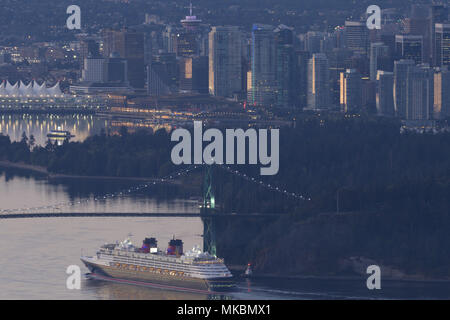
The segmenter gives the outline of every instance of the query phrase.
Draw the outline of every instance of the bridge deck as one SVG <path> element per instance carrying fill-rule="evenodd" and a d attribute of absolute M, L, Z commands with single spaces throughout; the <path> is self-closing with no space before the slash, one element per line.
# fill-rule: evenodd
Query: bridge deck
<path fill-rule="evenodd" d="M 243 214 L 227 213 L 214 213 L 210 214 L 192 213 L 141 213 L 137 212 L 125 213 L 101 212 L 99 213 L 79 212 L 57 213 L 49 213 L 14 213 L 0 214 L 0 219 L 12 219 L 35 218 L 61 218 L 68 217 L 72 218 L 91 217 L 185 217 L 189 218 L 200 217 L 208 217 L 217 218 L 221 217 L 226 218 L 232 217 L 239 218 L 259 218 L 280 216 L 280 214 L 274 213 L 247 213 Z"/>

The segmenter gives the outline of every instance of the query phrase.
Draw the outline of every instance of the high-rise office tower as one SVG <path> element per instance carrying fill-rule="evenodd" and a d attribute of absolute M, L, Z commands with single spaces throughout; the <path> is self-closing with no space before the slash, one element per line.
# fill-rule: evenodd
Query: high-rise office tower
<path fill-rule="evenodd" d="M 296 71 L 294 74 L 296 79 L 295 83 L 297 90 L 296 89 L 297 94 L 295 99 L 297 103 L 297 107 L 304 108 L 307 106 L 308 79 L 308 63 L 311 56 L 309 52 L 305 51 L 296 51 L 295 55 L 296 59 Z"/>
<path fill-rule="evenodd" d="M 364 109 L 371 113 L 375 113 L 376 109 L 376 95 L 377 89 L 376 82 L 372 81 L 371 80 L 367 78 L 363 78 L 362 81 L 362 105 L 363 109 Z"/>
<path fill-rule="evenodd" d="M 324 32 L 312 31 L 308 31 L 304 37 L 304 48 L 306 52 L 307 50 L 310 54 L 319 53 L 321 52 L 321 45 L 322 41 L 325 37 L 325 33 Z"/>
<path fill-rule="evenodd" d="M 176 53 L 176 45 L 177 31 L 175 27 L 171 25 L 167 25 L 165 29 L 162 34 L 163 40 L 163 47 L 166 53 Z"/>
<path fill-rule="evenodd" d="M 308 66 L 308 87 L 307 108 L 313 110 L 317 110 L 329 108 L 331 106 L 330 99 L 329 72 L 329 67 L 328 60 L 325 54 L 319 53 L 321 54 L 314 54 L 309 61 Z"/>
<path fill-rule="evenodd" d="M 431 45 L 430 43 L 433 66 L 438 66 L 440 61 L 437 54 L 438 50 L 436 47 L 436 29 L 435 31 L 436 24 L 440 24 L 448 22 L 449 10 L 447 6 L 442 4 L 432 4 L 430 10 L 430 17 L 429 21 L 430 37 Z"/>
<path fill-rule="evenodd" d="M 396 43 L 396 51 L 395 55 L 397 60 L 402 59 L 409 59 L 414 60 L 416 64 L 421 64 L 423 55 L 423 36 L 405 35 L 396 35 L 395 39 Z"/>
<path fill-rule="evenodd" d="M 180 91 L 193 92 L 204 94 L 208 93 L 208 56 L 191 56 L 189 57 L 179 57 L 179 69 L 180 73 L 179 78 L 179 87 Z"/>
<path fill-rule="evenodd" d="M 431 37 L 429 25 L 430 23 L 430 13 L 429 6 L 422 5 L 416 4 L 412 4 L 411 17 L 404 19 L 404 30 L 407 35 L 411 35 L 422 36 L 423 40 L 423 57 L 422 59 L 425 64 L 431 62 Z"/>
<path fill-rule="evenodd" d="M 446 67 L 435 73 L 434 78 L 434 113 L 436 118 L 443 118 L 450 117 L 450 72 L 447 67 Z"/>
<path fill-rule="evenodd" d="M 131 86 L 135 88 L 144 88 L 145 82 L 145 68 L 144 63 L 145 59 L 144 48 L 144 34 L 140 32 L 125 29 L 120 31 L 114 30 L 106 30 L 103 32 L 104 44 L 104 56 L 109 57 L 114 52 L 118 52 L 121 58 L 127 59 L 128 71 L 127 77 Z"/>
<path fill-rule="evenodd" d="M 161 65 L 161 67 L 155 67 L 156 69 L 161 70 L 161 73 L 165 82 L 170 89 L 171 92 L 175 92 L 178 90 L 179 78 L 179 74 L 177 58 L 175 53 L 162 53 L 153 56 L 152 63 L 156 65 Z"/>
<path fill-rule="evenodd" d="M 252 57 L 251 61 L 252 79 L 252 99 L 251 104 L 256 105 L 270 106 L 275 103 L 276 75 L 276 49 L 274 27 L 269 25 L 254 24 L 252 30 Z"/>
<path fill-rule="evenodd" d="M 164 68 L 162 64 L 158 63 L 151 63 L 147 68 L 147 94 L 154 96 L 160 96 L 167 95 L 171 93 L 171 91 L 164 78 L 165 77 Z"/>
<path fill-rule="evenodd" d="M 380 42 L 376 42 L 371 44 L 370 49 L 370 80 L 375 81 L 377 77 L 377 70 L 383 70 L 388 71 L 384 69 L 386 69 L 386 65 L 389 60 L 389 47 Z"/>
<path fill-rule="evenodd" d="M 346 47 L 352 50 L 356 53 L 363 55 L 367 55 L 369 43 L 369 36 L 368 29 L 365 22 L 353 21 L 345 21 L 345 39 Z"/>
<path fill-rule="evenodd" d="M 395 114 L 393 94 L 394 80 L 394 75 L 392 72 L 388 72 L 379 70 L 377 73 L 377 83 L 376 106 L 378 115 L 385 116 L 393 117 Z"/>
<path fill-rule="evenodd" d="M 400 60 L 394 62 L 394 104 L 396 116 L 402 119 L 406 119 L 407 97 L 407 85 L 408 75 L 409 69 L 416 65 L 413 60 Z"/>
<path fill-rule="evenodd" d="M 450 23 L 444 24 L 435 24 L 435 65 L 440 67 L 445 66 L 450 66 Z"/>
<path fill-rule="evenodd" d="M 214 96 L 231 97 L 235 94 L 242 91 L 242 37 L 241 32 L 237 26 L 218 26 L 213 28 L 209 34 L 209 93 Z"/>
<path fill-rule="evenodd" d="M 295 55 L 293 44 L 294 34 L 293 29 L 281 24 L 274 30 L 275 34 L 276 52 L 276 105 L 279 107 L 292 107 L 294 104 L 297 82 L 296 84 L 295 74 L 296 70 Z"/>
<path fill-rule="evenodd" d="M 429 120 L 432 118 L 434 102 L 434 74 L 433 69 L 428 66 L 430 65 L 418 65 L 410 68 L 408 72 L 407 87 L 407 97 L 406 120 Z"/>
<path fill-rule="evenodd" d="M 347 69 L 353 69 L 351 61 L 353 53 L 350 49 L 342 48 L 337 48 L 326 54 L 329 61 L 330 79 L 330 87 L 332 94 L 331 103 L 334 105 L 340 105 L 340 76 L 343 71 L 344 74 Z"/>
<path fill-rule="evenodd" d="M 361 74 L 357 70 L 353 69 L 348 69 L 340 74 L 340 98 L 341 110 L 346 113 L 355 113 L 361 111 L 362 97 L 362 85 Z"/>
<path fill-rule="evenodd" d="M 148 66 L 147 71 L 147 90 L 148 94 L 153 95 L 166 95 L 172 93 L 178 92 L 179 76 L 178 63 L 175 53 L 163 53 L 158 55 L 153 56 L 152 63 Z"/>

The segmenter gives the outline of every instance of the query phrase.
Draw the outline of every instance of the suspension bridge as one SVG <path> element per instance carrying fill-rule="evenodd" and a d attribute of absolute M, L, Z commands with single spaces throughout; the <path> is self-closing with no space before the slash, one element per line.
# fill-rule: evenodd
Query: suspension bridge
<path fill-rule="evenodd" d="M 92 198 L 44 206 L 13 209 L 0 209 L 0 220 L 11 219 L 59 218 L 116 217 L 163 217 L 167 218 L 172 217 L 179 217 L 190 218 L 199 217 L 203 220 L 204 230 L 203 236 L 204 240 L 204 251 L 208 251 L 211 254 L 216 255 L 215 232 L 217 219 L 224 218 L 267 218 L 280 216 L 280 213 L 225 213 L 219 212 L 216 208 L 213 178 L 213 166 L 209 165 L 194 165 L 170 174 L 164 177 L 132 187 L 112 193 L 106 194 Z M 78 205 L 122 197 L 173 180 L 178 179 L 200 168 L 204 168 L 203 195 L 199 213 L 147 212 L 90 212 L 62 211 L 63 208 L 72 208 Z M 310 201 L 311 198 L 268 183 L 248 175 L 225 165 L 214 165 L 214 166 L 270 191 L 295 200 L 304 201 Z"/>

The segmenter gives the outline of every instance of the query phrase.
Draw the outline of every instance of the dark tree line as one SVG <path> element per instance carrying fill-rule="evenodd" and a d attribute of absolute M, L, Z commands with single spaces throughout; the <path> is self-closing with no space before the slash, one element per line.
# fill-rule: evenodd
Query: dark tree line
<path fill-rule="evenodd" d="M 33 137 L 27 138 L 25 134 L 20 142 L 11 142 L 9 137 L 0 135 L 0 159 L 31 164 L 46 167 L 50 173 L 56 173 L 78 175 L 101 176 L 134 177 L 153 177 L 162 176 L 174 171 L 170 158 L 170 138 L 167 132 L 163 129 L 153 133 L 143 130 L 129 135 L 126 130 L 121 130 L 122 135 L 108 135 L 104 133 L 90 137 L 82 142 L 66 142 L 59 147 L 50 141 L 44 146 L 35 146 Z"/>
<path fill-rule="evenodd" d="M 219 180 L 217 201 L 223 204 L 222 210 L 226 212 L 278 212 L 283 215 L 280 219 L 256 220 L 222 220 L 219 231 L 219 253 L 233 263 L 245 263 L 252 259 L 257 269 L 268 272 L 303 274 L 335 274 L 343 272 L 342 261 L 355 255 L 372 259 L 380 264 L 392 266 L 410 274 L 419 274 L 438 277 L 450 276 L 450 186 L 450 133 L 430 134 L 400 133 L 399 121 L 376 118 L 330 116 L 303 116 L 298 118 L 295 128 L 283 128 L 280 132 L 280 170 L 277 176 L 263 177 L 267 182 L 310 197 L 311 201 L 294 201 L 272 192 L 267 192 L 251 183 L 219 172 L 216 176 Z M 236 167 L 254 177 L 259 176 L 259 167 Z M 340 214 L 336 213 L 338 195 Z"/>

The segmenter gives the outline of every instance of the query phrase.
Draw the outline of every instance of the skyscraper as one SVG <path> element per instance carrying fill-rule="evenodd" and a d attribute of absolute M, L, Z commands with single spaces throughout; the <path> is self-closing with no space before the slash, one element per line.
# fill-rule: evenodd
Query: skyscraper
<path fill-rule="evenodd" d="M 342 72 L 340 76 L 340 98 L 341 110 L 347 113 L 353 113 L 357 112 L 361 110 L 362 98 L 361 100 L 362 91 L 361 74 L 357 70 L 353 69 L 347 69 L 346 72 Z"/>
<path fill-rule="evenodd" d="M 329 74 L 329 67 L 328 60 L 325 54 L 314 54 L 309 61 L 308 66 L 308 91 L 307 108 L 312 110 L 316 110 L 325 109 L 330 107 L 330 97 Z"/>
<path fill-rule="evenodd" d="M 450 66 L 450 24 L 441 24 L 435 24 L 435 65 L 440 67 L 445 66 Z"/>
<path fill-rule="evenodd" d="M 407 87 L 408 75 L 409 69 L 413 67 L 416 63 L 412 60 L 400 60 L 394 62 L 394 104 L 396 116 L 402 119 L 406 119 L 407 97 Z"/>
<path fill-rule="evenodd" d="M 178 91 L 179 73 L 177 61 L 175 53 L 163 53 L 158 55 L 153 56 L 152 62 L 147 69 L 147 90 L 148 94 L 153 95 L 165 95 L 176 92 Z"/>
<path fill-rule="evenodd" d="M 324 32 L 312 31 L 308 31 L 310 32 L 307 32 L 304 38 L 304 49 L 310 53 L 310 54 L 319 53 L 321 52 L 321 44 L 322 40 L 326 37 Z"/>
<path fill-rule="evenodd" d="M 209 34 L 209 90 L 210 94 L 215 96 L 230 97 L 234 94 L 242 91 L 242 39 L 241 32 L 238 27 L 232 26 L 214 26 Z"/>
<path fill-rule="evenodd" d="M 381 42 L 376 42 L 378 43 L 372 43 L 370 49 L 370 80 L 374 82 L 377 78 L 377 71 L 380 70 L 384 70 L 383 61 L 384 63 L 383 59 L 385 59 L 389 58 L 389 47 L 385 45 Z"/>
<path fill-rule="evenodd" d="M 125 29 L 120 31 L 114 30 L 107 30 L 103 32 L 104 44 L 104 57 L 110 57 L 111 53 L 118 52 L 121 58 L 127 59 L 128 71 L 127 77 L 131 86 L 135 88 L 144 88 L 145 82 L 145 69 L 144 62 L 145 58 L 144 49 L 144 34 L 140 32 Z"/>
<path fill-rule="evenodd" d="M 435 73 L 434 78 L 434 113 L 436 118 L 443 118 L 450 117 L 450 72 L 447 67 L 442 69 Z"/>
<path fill-rule="evenodd" d="M 409 35 L 423 36 L 423 57 L 422 59 L 424 63 L 431 63 L 431 31 L 429 26 L 430 22 L 430 13 L 429 6 L 422 5 L 418 4 L 412 4 L 411 17 L 404 20 L 404 25 L 405 33 Z"/>
<path fill-rule="evenodd" d="M 353 53 L 350 49 L 342 48 L 337 48 L 326 54 L 329 61 L 330 82 L 331 96 L 331 103 L 334 105 L 340 105 L 340 78 L 342 71 L 344 74 L 347 69 L 355 69 L 352 65 L 352 57 Z"/>
<path fill-rule="evenodd" d="M 251 61 L 252 81 L 252 99 L 251 103 L 254 105 L 259 105 L 270 106 L 274 104 L 276 99 L 275 91 L 276 87 L 276 49 L 274 27 L 269 25 L 254 24 L 252 30 L 252 57 Z"/>
<path fill-rule="evenodd" d="M 378 115 L 387 116 L 391 117 L 395 115 L 394 102 L 393 98 L 394 76 L 392 72 L 383 71 L 379 70 L 377 73 L 377 85 L 378 85 L 376 97 L 376 103 L 377 111 Z"/>
<path fill-rule="evenodd" d="M 305 51 L 298 51 L 295 53 L 296 61 L 296 69 L 295 67 L 296 72 L 294 74 L 296 79 L 295 80 L 296 90 L 297 94 L 295 99 L 297 103 L 297 106 L 303 108 L 307 106 L 308 79 L 308 64 L 310 57 L 309 52 Z"/>
<path fill-rule="evenodd" d="M 428 120 L 432 119 L 433 108 L 434 104 L 434 76 L 433 69 L 426 65 L 418 65 L 410 68 L 408 72 L 407 89 L 407 97 L 406 120 Z"/>
<path fill-rule="evenodd" d="M 367 25 L 366 27 L 366 22 L 352 21 L 345 21 L 345 42 L 347 48 L 352 50 L 356 53 L 363 55 L 367 55 L 369 43 L 368 30 Z"/>
<path fill-rule="evenodd" d="M 437 54 L 438 50 L 436 47 L 436 29 L 435 31 L 436 24 L 440 24 L 448 22 L 449 12 L 448 7 L 442 4 L 432 4 L 430 10 L 430 17 L 429 21 L 430 25 L 430 37 L 432 54 L 432 58 L 433 66 L 438 66 L 440 61 Z"/>
<path fill-rule="evenodd" d="M 208 93 L 208 56 L 191 56 L 189 57 L 180 57 L 178 61 L 179 61 L 179 69 L 180 73 L 179 78 L 179 87 L 180 91 L 193 92 L 204 94 Z"/>
<path fill-rule="evenodd" d="M 409 59 L 414 60 L 416 64 L 421 64 L 423 60 L 422 61 L 423 55 L 423 36 L 405 35 L 396 35 L 395 39 L 396 43 L 396 59 Z"/>
<path fill-rule="evenodd" d="M 296 87 L 295 75 L 296 69 L 295 57 L 293 43 L 294 34 L 293 33 L 293 29 L 281 24 L 274 30 L 275 34 L 276 50 L 276 105 L 279 107 L 292 107 L 294 103 Z"/>
<path fill-rule="evenodd" d="M 160 63 L 155 62 L 147 66 L 147 95 L 157 96 L 166 95 L 171 93 L 170 89 L 165 78 L 165 74 L 164 65 Z"/>

